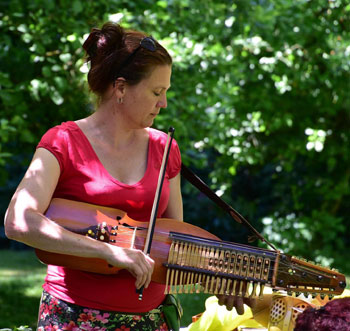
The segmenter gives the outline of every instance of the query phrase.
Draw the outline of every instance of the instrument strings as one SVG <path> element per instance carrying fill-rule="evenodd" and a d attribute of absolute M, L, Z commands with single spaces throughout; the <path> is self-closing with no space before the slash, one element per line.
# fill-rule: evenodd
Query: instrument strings
<path fill-rule="evenodd" d="M 116 243 L 126 244 L 130 243 L 130 239 L 126 238 L 128 237 L 132 238 L 134 235 L 134 231 L 130 231 L 132 230 L 143 231 L 148 229 L 146 228 L 137 228 L 137 227 L 133 229 L 128 226 L 123 225 L 119 225 L 118 228 L 121 228 L 121 234 L 122 239 L 118 239 L 118 235 L 111 235 L 116 237 Z M 190 254 L 193 259 L 206 257 L 207 259 L 220 260 L 213 255 L 204 256 L 203 253 L 204 252 L 198 253 L 194 249 Z M 232 247 L 231 249 L 227 248 L 214 248 L 219 251 L 220 249 L 228 251 L 230 250 L 234 251 L 239 254 L 250 254 L 256 257 L 260 257 L 259 253 L 253 253 L 246 252 L 242 249 L 241 251 L 236 248 L 238 247 Z M 169 231 L 158 231 L 154 235 L 155 237 L 164 235 L 165 236 L 169 235 Z M 290 267 L 291 264 L 283 261 L 281 258 L 279 261 L 279 265 L 287 267 Z M 272 250 L 267 250 L 271 254 L 275 256 L 271 259 L 274 263 L 277 257 L 277 252 Z M 275 265 L 270 263 L 268 267 L 268 273 L 275 271 Z M 295 263 L 292 268 L 296 271 L 304 271 L 304 269 L 300 267 Z M 213 248 L 209 245 L 204 245 L 193 243 L 194 245 L 198 245 L 209 250 Z M 319 274 L 311 269 L 308 270 L 309 275 L 317 276 Z M 290 273 L 284 268 L 278 273 L 286 275 Z M 261 255 L 266 249 L 262 249 L 258 247 L 254 247 L 257 251 L 261 251 Z M 220 244 L 220 241 L 209 240 L 214 243 Z M 230 259 L 225 259 L 223 264 L 224 266 L 225 262 L 230 262 Z M 224 270 L 225 268 L 223 265 L 220 269 Z M 155 257 L 159 256 L 155 253 L 153 253 Z M 232 246 L 237 245 L 233 243 Z"/>

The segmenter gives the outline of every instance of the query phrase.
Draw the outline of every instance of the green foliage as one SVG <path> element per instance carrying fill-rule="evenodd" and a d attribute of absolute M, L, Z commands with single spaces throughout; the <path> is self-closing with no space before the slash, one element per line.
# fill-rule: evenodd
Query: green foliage
<path fill-rule="evenodd" d="M 41 135 L 50 127 L 63 121 L 84 117 L 93 107 L 86 92 L 85 75 L 81 70 L 83 63 L 82 41 L 91 28 L 110 18 L 121 19 L 122 24 L 149 32 L 170 50 L 175 61 L 168 109 L 163 111 L 155 126 L 165 131 L 170 124 L 176 128 L 176 138 L 180 145 L 184 163 L 194 168 L 207 183 L 281 249 L 327 264 L 331 263 L 345 273 L 350 271 L 349 261 L 343 253 L 349 246 L 349 240 L 344 232 L 349 227 L 350 195 L 349 189 L 350 171 L 349 115 L 350 99 L 350 8 L 346 1 L 337 0 L 215 1 L 188 0 L 144 1 L 103 0 L 97 1 L 42 1 L 11 0 L 1 2 L 0 19 L 0 128 L 0 181 L 4 195 L 11 192 L 26 166 Z M 230 220 L 188 185 L 184 183 L 185 220 L 206 228 L 226 240 L 244 242 L 247 232 Z"/>

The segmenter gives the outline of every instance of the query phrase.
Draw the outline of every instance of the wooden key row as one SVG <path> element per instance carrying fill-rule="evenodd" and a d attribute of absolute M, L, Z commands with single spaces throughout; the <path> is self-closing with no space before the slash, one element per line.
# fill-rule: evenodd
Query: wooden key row
<path fill-rule="evenodd" d="M 264 285 L 268 280 L 271 262 L 268 257 L 260 256 L 236 251 L 201 245 L 194 243 L 174 240 L 170 248 L 168 257 L 166 283 L 166 293 L 198 293 L 202 292 L 206 293 L 215 294 L 235 295 L 245 297 L 252 297 L 261 296 L 263 291 Z M 257 288 L 261 289 L 257 295 Z"/>

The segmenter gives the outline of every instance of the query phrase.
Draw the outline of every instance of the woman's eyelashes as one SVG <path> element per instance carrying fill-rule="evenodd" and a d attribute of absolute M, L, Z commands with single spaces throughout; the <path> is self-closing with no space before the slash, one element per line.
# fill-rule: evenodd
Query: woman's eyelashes
<path fill-rule="evenodd" d="M 161 90 L 157 90 L 153 91 L 154 95 L 158 97 L 162 95 L 163 93 L 166 94 L 166 93 L 168 90 L 168 89 L 164 87 L 164 88 L 159 89 Z"/>

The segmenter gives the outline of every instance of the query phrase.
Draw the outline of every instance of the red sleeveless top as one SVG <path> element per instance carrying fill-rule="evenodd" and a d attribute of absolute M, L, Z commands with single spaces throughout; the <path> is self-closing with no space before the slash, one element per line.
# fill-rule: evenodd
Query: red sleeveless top
<path fill-rule="evenodd" d="M 149 136 L 147 168 L 142 180 L 130 186 L 120 182 L 109 174 L 98 158 L 87 138 L 75 122 L 66 122 L 49 130 L 42 138 L 37 147 L 49 150 L 58 160 L 61 172 L 58 184 L 52 197 L 80 201 L 98 205 L 116 208 L 125 211 L 132 219 L 140 221 L 149 221 L 150 217 L 165 145 L 168 135 L 152 128 L 148 128 Z M 127 270 L 122 270 L 116 275 L 102 275 L 49 265 L 43 288 L 55 297 L 78 305 L 96 309 L 126 312 L 146 312 L 158 306 L 164 300 L 164 285 L 152 282 L 143 293 L 143 300 L 139 301 L 134 287 L 135 279 Z M 158 210 L 157 217 L 161 217 L 165 211 L 169 200 L 169 180 L 177 175 L 181 168 L 181 157 L 177 142 L 173 140 L 170 152 Z"/>

